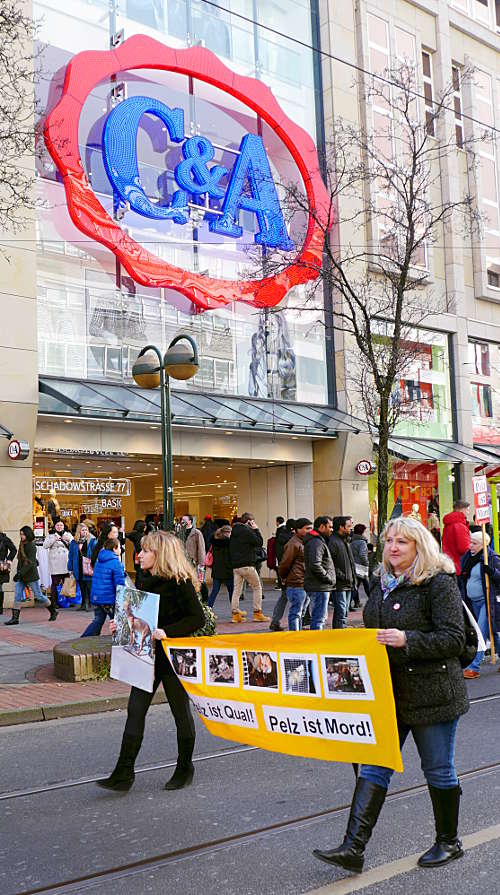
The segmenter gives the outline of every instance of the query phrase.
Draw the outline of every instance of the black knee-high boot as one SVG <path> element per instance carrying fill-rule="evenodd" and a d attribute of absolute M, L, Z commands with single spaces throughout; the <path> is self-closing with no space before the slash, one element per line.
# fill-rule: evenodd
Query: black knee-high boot
<path fill-rule="evenodd" d="M 4 595 L 2 587 L 0 587 L 0 615 L 3 614 L 4 604 Z"/>
<path fill-rule="evenodd" d="M 342 845 L 335 849 L 328 851 L 313 850 L 313 854 L 322 861 L 341 867 L 347 870 L 360 873 L 363 867 L 365 847 L 369 840 L 385 800 L 387 791 L 385 788 L 363 778 L 359 777 L 356 784 L 346 831 Z"/>
<path fill-rule="evenodd" d="M 19 624 L 19 622 L 20 610 L 12 609 L 12 614 L 10 620 L 9 620 L 3 624 L 8 626 L 11 625 L 15 625 Z"/>
<path fill-rule="evenodd" d="M 195 738 L 184 738 L 178 737 L 178 757 L 175 771 L 172 776 L 165 785 L 165 790 L 174 790 L 182 788 L 191 784 L 194 776 L 194 766 L 192 762 L 192 756 L 195 742 Z"/>
<path fill-rule="evenodd" d="M 434 867 L 444 865 L 450 861 L 460 857 L 464 854 L 461 842 L 457 833 L 461 789 L 459 785 L 452 788 L 444 789 L 436 788 L 428 785 L 432 803 L 435 821 L 436 839 L 434 845 L 419 858 L 418 863 L 421 867 Z"/>
<path fill-rule="evenodd" d="M 50 600 L 50 604 L 47 604 L 46 608 L 48 609 L 49 613 L 49 621 L 55 621 L 57 617 L 58 613 L 57 608 L 57 594 L 55 598 L 51 592 Z"/>
<path fill-rule="evenodd" d="M 99 786 L 107 789 L 121 791 L 128 791 L 134 783 L 135 778 L 134 767 L 136 758 L 139 752 L 142 741 L 142 736 L 132 736 L 124 734 L 122 741 L 120 753 L 116 766 L 111 775 L 107 778 L 100 779 L 96 781 Z"/>

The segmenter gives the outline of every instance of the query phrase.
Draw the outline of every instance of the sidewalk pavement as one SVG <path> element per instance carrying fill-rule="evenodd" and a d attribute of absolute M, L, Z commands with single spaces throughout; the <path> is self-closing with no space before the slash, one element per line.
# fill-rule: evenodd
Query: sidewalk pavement
<path fill-rule="evenodd" d="M 60 610 L 56 622 L 49 623 L 47 610 L 43 608 L 26 608 L 21 611 L 20 624 L 16 626 L 5 626 L 11 611 L 6 609 L 0 619 L 0 726 L 46 720 L 126 708 L 130 689 L 128 685 L 112 680 L 73 683 L 58 681 L 53 672 L 52 649 L 58 642 L 79 638 L 93 614 L 72 609 Z M 246 632 L 269 632 L 268 624 L 255 624 L 250 620 L 237 625 L 231 624 L 231 609 L 225 593 L 221 593 L 214 608 L 218 617 L 217 633 L 230 635 Z M 280 591 L 267 586 L 264 591 L 263 610 L 269 617 Z M 358 626 L 362 624 L 360 611 L 349 613 L 348 624 Z M 252 616 L 251 593 L 240 607 L 247 608 L 248 618 Z M 157 691 L 155 702 L 165 702 L 163 691 Z M 109 634 L 109 623 L 105 623 L 102 633 Z M 286 629 L 286 615 L 281 625 Z"/>

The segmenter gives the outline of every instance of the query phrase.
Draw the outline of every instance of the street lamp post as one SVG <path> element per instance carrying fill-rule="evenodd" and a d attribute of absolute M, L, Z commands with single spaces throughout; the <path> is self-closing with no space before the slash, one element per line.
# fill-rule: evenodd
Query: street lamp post
<path fill-rule="evenodd" d="M 186 380 L 192 378 L 198 370 L 199 364 L 197 345 L 193 338 L 186 334 L 179 334 L 170 343 L 163 357 L 159 348 L 154 345 L 147 345 L 140 352 L 133 366 L 132 375 L 135 382 L 142 388 L 151 389 L 160 387 L 161 409 L 162 478 L 163 500 L 163 522 L 165 530 L 172 530 L 174 517 L 173 492 L 172 443 L 171 409 L 170 404 L 170 377 L 180 380 Z M 182 344 L 185 340 L 189 345 Z"/>

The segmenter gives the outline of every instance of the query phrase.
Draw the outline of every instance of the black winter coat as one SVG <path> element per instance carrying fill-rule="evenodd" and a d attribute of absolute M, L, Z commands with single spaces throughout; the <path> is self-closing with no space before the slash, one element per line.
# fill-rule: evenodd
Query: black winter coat
<path fill-rule="evenodd" d="M 488 564 L 490 571 L 489 579 L 490 581 L 490 611 L 492 626 L 495 632 L 500 632 L 500 558 L 489 546 L 488 551 Z M 471 552 L 467 551 L 461 559 L 462 576 L 463 580 L 466 584 L 470 576 L 470 570 L 467 575 L 464 571 L 464 566 L 469 558 L 471 558 Z M 486 600 L 486 580 L 485 565 L 482 558 L 480 562 L 483 590 Z"/>
<path fill-rule="evenodd" d="M 282 559 L 285 547 L 287 543 L 293 535 L 293 531 L 284 525 L 282 525 L 277 528 L 275 536 L 275 551 L 278 566 Z"/>
<path fill-rule="evenodd" d="M 305 565 L 304 588 L 307 592 L 330 592 L 334 590 L 336 585 L 336 579 L 335 568 L 327 542 L 319 533 L 311 532 L 304 538 L 304 561 Z"/>
<path fill-rule="evenodd" d="M 365 626 L 371 628 L 397 628 L 406 632 L 407 641 L 406 648 L 387 648 L 390 665 L 397 714 L 399 719 L 409 725 L 427 725 L 450 721 L 467 712 L 469 703 L 462 669 L 458 658 L 466 644 L 461 597 L 454 575 L 439 573 L 422 585 L 404 584 L 396 588 L 383 600 L 379 577 L 374 577 L 371 582 L 370 595 L 363 612 Z"/>
<path fill-rule="evenodd" d="M 200 600 L 190 580 L 178 583 L 173 579 L 167 579 L 144 573 L 143 580 L 143 590 L 160 595 L 158 622 L 158 627 L 164 629 L 168 638 L 187 637 L 205 625 L 205 618 Z M 155 648 L 155 674 L 174 673 L 163 647 L 158 641 Z"/>
<path fill-rule="evenodd" d="M 336 590 L 349 590 L 354 586 L 355 582 L 354 560 L 351 551 L 349 543 L 339 535 L 334 533 L 329 538 L 328 544 L 335 568 L 336 576 Z"/>
<path fill-rule="evenodd" d="M 258 560 L 258 554 L 263 545 L 263 539 L 258 529 L 254 529 L 243 523 L 235 523 L 232 529 L 230 540 L 230 559 L 233 570 L 245 566 L 255 566 Z"/>
<path fill-rule="evenodd" d="M 11 561 L 15 558 L 17 551 L 16 547 L 8 536 L 3 531 L 0 535 L 0 561 L 2 562 L 7 560 Z M 9 580 L 9 571 L 0 571 L 0 585 L 6 584 Z"/>
<path fill-rule="evenodd" d="M 224 538 L 220 538 L 214 537 L 211 544 L 213 557 L 212 572 L 212 577 L 221 580 L 231 580 L 233 577 L 233 570 L 230 557 L 229 544 L 230 539 L 228 537 Z"/>
<path fill-rule="evenodd" d="M 24 553 L 24 558 L 20 546 L 18 554 L 18 562 L 17 571 L 14 577 L 15 581 L 19 580 L 26 584 L 39 580 L 38 565 L 36 557 L 36 546 L 34 541 L 25 541 L 22 545 Z"/>

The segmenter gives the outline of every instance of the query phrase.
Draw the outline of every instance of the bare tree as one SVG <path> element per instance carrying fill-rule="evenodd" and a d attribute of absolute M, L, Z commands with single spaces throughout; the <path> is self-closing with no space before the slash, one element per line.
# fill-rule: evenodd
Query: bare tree
<path fill-rule="evenodd" d="M 35 29 L 27 4 L 22 0 L 3 0 L 0 4 L 0 232 L 15 232 L 25 225 L 27 212 L 34 207 L 34 174 L 32 169 L 34 153 L 34 72 L 36 63 L 33 44 Z"/>
<path fill-rule="evenodd" d="M 451 199 L 443 198 L 441 176 L 445 163 L 457 152 L 453 100 L 456 85 L 450 83 L 424 110 L 414 67 L 404 63 L 378 77 L 366 76 L 359 85 L 360 107 L 365 118 L 359 125 L 337 118 L 325 153 L 324 170 L 332 218 L 336 219 L 340 208 L 340 219 L 330 232 L 322 216 L 311 210 L 324 235 L 323 263 L 315 271 L 318 278 L 307 289 L 305 308 L 326 285 L 333 295 L 333 327 L 343 333 L 346 357 L 346 388 L 353 408 L 364 415 L 378 456 L 378 529 L 380 534 L 386 522 L 390 480 L 389 439 L 402 415 L 410 415 L 411 408 L 401 392 L 400 381 L 415 366 L 420 350 L 416 333 L 430 315 L 453 309 L 449 297 L 439 295 L 429 282 L 428 261 L 433 245 L 443 245 L 451 229 L 470 233 L 480 222 L 468 185 L 475 166 L 472 140 L 463 140 L 467 171 L 463 190 Z M 306 196 L 296 184 L 281 185 L 292 234 L 297 235 L 309 210 Z M 275 273 L 290 263 L 290 254 L 267 251 L 265 261 L 267 274 Z M 345 242 L 346 231 L 354 235 Z"/>

